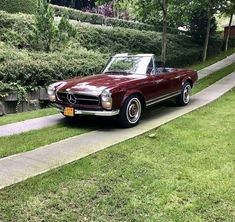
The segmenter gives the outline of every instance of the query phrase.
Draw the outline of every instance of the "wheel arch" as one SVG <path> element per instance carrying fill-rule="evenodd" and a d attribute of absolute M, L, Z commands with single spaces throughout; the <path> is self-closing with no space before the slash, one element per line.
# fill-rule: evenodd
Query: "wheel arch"
<path fill-rule="evenodd" d="M 191 77 L 186 77 L 188 78 L 184 78 L 182 82 L 182 86 L 186 83 L 184 82 L 189 82 L 189 83 L 192 89 L 193 87 L 193 79 L 192 81 Z"/>
<path fill-rule="evenodd" d="M 124 103 L 127 99 L 129 97 L 133 95 L 136 95 L 140 98 L 142 107 L 144 109 L 146 106 L 146 101 L 144 96 L 142 92 L 140 91 L 134 90 L 130 90 L 132 91 L 127 91 L 123 98 L 122 102 L 121 103 L 121 107 L 122 107 Z"/>

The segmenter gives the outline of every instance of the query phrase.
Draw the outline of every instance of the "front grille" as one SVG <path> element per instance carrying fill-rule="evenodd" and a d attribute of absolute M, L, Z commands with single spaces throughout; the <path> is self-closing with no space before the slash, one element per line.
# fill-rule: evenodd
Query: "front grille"
<path fill-rule="evenodd" d="M 99 104 L 99 98 L 95 96 L 87 95 L 76 93 L 71 93 L 58 91 L 57 94 L 57 96 L 59 100 L 64 102 L 69 103 L 76 105 L 94 105 L 98 106 Z M 69 101 L 68 97 L 68 93 L 69 95 L 73 95 L 76 100 L 76 101 L 74 100 L 73 102 Z"/>

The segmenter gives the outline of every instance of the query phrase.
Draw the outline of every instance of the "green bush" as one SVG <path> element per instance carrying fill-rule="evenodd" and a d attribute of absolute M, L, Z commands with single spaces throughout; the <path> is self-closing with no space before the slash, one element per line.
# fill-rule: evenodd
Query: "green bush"
<path fill-rule="evenodd" d="M 60 80 L 77 76 L 83 76 L 88 75 L 94 73 L 100 72 L 107 59 L 107 55 L 103 55 L 99 53 L 91 52 L 84 49 L 76 50 L 71 49 L 64 52 L 44 53 L 40 52 L 36 53 L 25 50 L 19 50 L 5 46 L 0 46 L 0 81 L 7 83 L 14 82 L 24 86 L 36 87 L 40 85 L 44 85 L 54 81 Z"/>
<path fill-rule="evenodd" d="M 133 29 L 119 28 L 103 28 L 85 25 L 78 23 L 75 27 L 76 32 L 77 30 L 76 39 L 71 40 L 70 45 L 74 45 L 79 48 L 79 45 L 90 50 L 94 50 L 99 51 L 103 54 L 112 54 L 124 52 L 135 53 L 154 53 L 159 59 L 161 51 L 161 33 L 150 31 L 141 31 Z M 31 37 L 31 33 L 34 28 L 32 16 L 26 18 L 22 15 L 14 15 L 8 16 L 8 14 L 0 12 L 0 33 L 3 32 L 3 37 L 0 37 L 1 40 L 21 48 L 28 43 L 30 47 Z M 182 66 L 190 64 L 198 60 L 201 54 L 201 47 L 192 43 L 190 38 L 185 35 L 178 35 L 168 34 L 167 64 L 170 66 Z M 14 36 L 10 34 L 14 32 Z M 1 28 L 1 23 L 4 26 Z M 22 30 L 24 31 L 22 36 Z M 13 37 L 17 36 L 17 38 Z"/>
<path fill-rule="evenodd" d="M 102 53 L 107 53 L 111 54 L 127 52 L 132 53 L 152 53 L 156 55 L 160 61 L 161 47 L 161 33 L 150 31 L 142 31 L 131 29 L 116 28 L 110 29 L 104 29 L 87 26 L 77 25 L 76 27 L 78 31 L 77 36 L 78 40 L 82 46 L 90 50 L 94 49 L 98 50 Z M 200 55 L 202 51 L 198 45 L 191 42 L 190 38 L 184 35 L 176 35 L 168 34 L 167 57 L 167 66 L 179 66 L 181 67 L 185 65 L 191 64 L 199 60 Z M 179 52 L 181 56 L 179 58 Z"/>
<path fill-rule="evenodd" d="M 100 14 L 85 12 L 78 10 L 70 8 L 52 5 L 50 6 L 54 8 L 56 17 L 57 16 L 61 16 L 66 13 L 69 17 L 71 19 L 83 22 L 87 22 L 93 24 L 107 25 L 108 26 L 119 27 L 135 29 L 142 30 L 156 30 L 156 27 L 153 26 L 148 24 L 136 22 L 129 21 L 121 19 L 113 18 L 106 17 Z"/>
<path fill-rule="evenodd" d="M 0 9 L 6 11 L 10 13 L 16 13 L 20 12 L 25 13 L 32 14 L 36 12 L 37 4 L 37 0 L 1 0 L 0 3 Z"/>
<path fill-rule="evenodd" d="M 81 10 L 77 10 L 70 8 L 53 5 L 50 6 L 54 9 L 55 13 L 56 16 L 60 16 L 61 17 L 66 14 L 71 19 L 83 22 L 87 22 L 93 24 L 103 24 L 104 20 L 104 16 L 103 15 L 86 12 L 80 11 Z"/>
<path fill-rule="evenodd" d="M 31 47 L 33 43 L 34 29 L 35 28 L 33 24 L 33 18 L 31 15 L 21 14 L 10 14 L 4 11 L 0 11 L 0 41 L 6 42 L 7 43 L 11 45 L 17 46 L 18 48 L 22 48 Z"/>

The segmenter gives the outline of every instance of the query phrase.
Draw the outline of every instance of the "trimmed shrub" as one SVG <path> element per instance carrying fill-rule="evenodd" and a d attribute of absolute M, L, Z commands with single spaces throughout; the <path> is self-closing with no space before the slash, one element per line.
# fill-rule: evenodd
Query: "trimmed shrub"
<path fill-rule="evenodd" d="M 103 54 L 109 54 L 109 55 L 122 52 L 137 53 L 152 53 L 160 58 L 161 48 L 161 40 L 162 34 L 154 31 L 141 31 L 133 29 L 119 28 L 104 28 L 92 26 L 88 26 L 78 22 L 74 29 L 77 31 L 76 39 L 74 39 L 69 43 L 75 47 L 73 48 L 78 48 L 81 46 L 90 50 L 94 50 L 99 51 Z M 0 11 L 0 33 L 2 33 L 0 40 L 4 41 L 20 48 L 24 48 L 28 43 L 28 46 L 33 45 L 32 38 L 32 31 L 34 28 L 33 17 L 21 15 L 10 15 Z M 202 53 L 201 48 L 196 44 L 192 43 L 190 38 L 185 35 L 176 35 L 168 34 L 167 63 L 170 66 L 181 66 L 187 65 L 199 60 L 200 54 Z M 57 44 L 57 47 L 61 44 Z M 80 46 L 76 45 L 80 44 Z"/>
<path fill-rule="evenodd" d="M 90 50 L 96 49 L 103 53 L 111 54 L 127 52 L 132 53 L 154 53 L 160 61 L 161 47 L 162 41 L 161 43 L 162 34 L 157 32 L 147 31 L 142 31 L 131 29 L 116 28 L 110 29 L 104 29 L 80 25 L 76 25 L 77 31 L 78 40 L 82 46 Z M 168 34 L 167 57 L 167 66 L 179 66 L 181 67 L 185 65 L 191 64 L 199 60 L 200 55 L 202 51 L 198 45 L 191 42 L 190 38 L 184 35 L 176 35 Z M 181 56 L 179 58 L 179 52 Z"/>
<path fill-rule="evenodd" d="M 7 43 L 11 45 L 17 46 L 19 48 L 27 48 L 32 46 L 33 42 L 34 31 L 33 18 L 31 15 L 21 14 L 10 14 L 4 11 L 0 11 L 0 41 L 6 42 Z"/>
<path fill-rule="evenodd" d="M 120 27 L 133 29 L 144 30 L 149 30 L 156 31 L 156 30 L 160 31 L 159 27 L 157 27 L 147 24 L 138 22 L 134 22 L 116 18 L 106 17 L 100 14 L 85 12 L 78 10 L 70 8 L 53 5 L 50 6 L 53 7 L 55 11 L 55 15 L 60 17 L 65 14 L 67 14 L 68 15 L 70 19 L 76 20 L 82 22 L 87 22 L 92 24 L 107 25 L 105 26 Z M 175 29 L 174 32 L 175 32 L 179 31 Z"/>
<path fill-rule="evenodd" d="M 27 87 L 37 87 L 41 85 L 46 85 L 51 82 L 64 79 L 69 78 L 76 76 L 83 76 L 91 74 L 100 72 L 107 60 L 107 55 L 103 55 L 99 53 L 88 51 L 84 49 L 68 50 L 65 52 L 43 53 L 30 52 L 26 50 L 17 50 L 17 49 L 4 46 L 0 46 L 0 81 L 7 83 L 14 82 Z"/>
<path fill-rule="evenodd" d="M 36 12 L 37 4 L 37 0 L 1 0 L 0 3 L 0 10 L 2 10 L 6 11 L 10 13 L 16 13 L 20 12 L 25 13 L 32 14 Z"/>
<path fill-rule="evenodd" d="M 69 19 L 71 19 L 83 22 L 87 22 L 93 24 L 103 24 L 104 22 L 104 17 L 103 15 L 86 12 L 85 12 L 78 10 L 70 8 L 60 6 L 52 5 L 51 6 L 54 10 L 56 16 L 60 16 L 61 17 L 66 14 L 67 16 L 68 14 Z"/>

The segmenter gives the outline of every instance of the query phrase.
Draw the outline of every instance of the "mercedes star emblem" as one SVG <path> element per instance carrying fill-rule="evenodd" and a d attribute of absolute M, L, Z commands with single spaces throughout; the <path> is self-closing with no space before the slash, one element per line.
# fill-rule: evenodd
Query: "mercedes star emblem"
<path fill-rule="evenodd" d="M 72 104 L 76 104 L 76 99 L 74 95 L 72 94 L 68 94 L 67 97 L 68 101 Z"/>

